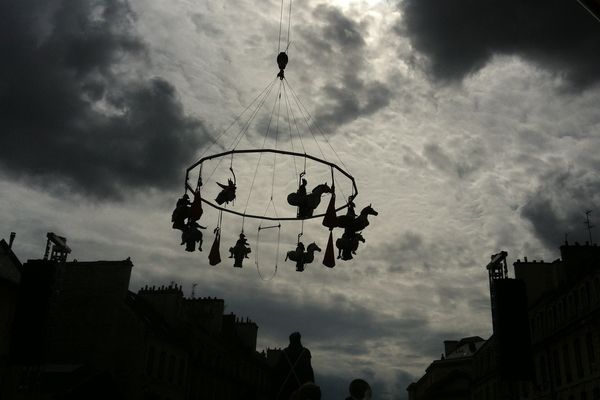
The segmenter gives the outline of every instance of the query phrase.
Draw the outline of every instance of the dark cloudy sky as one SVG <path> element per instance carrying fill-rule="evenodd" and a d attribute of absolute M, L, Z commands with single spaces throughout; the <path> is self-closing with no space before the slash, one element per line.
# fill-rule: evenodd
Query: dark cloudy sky
<path fill-rule="evenodd" d="M 182 190 L 185 170 L 274 77 L 280 2 L 243 0 L 222 2 L 137 0 L 1 0 L 0 9 L 0 217 L 3 237 L 16 230 L 15 251 L 23 260 L 42 256 L 46 231 L 66 235 L 78 260 L 132 258 L 135 264 L 132 286 L 180 282 L 188 292 L 194 282 L 200 295 L 225 297 L 228 311 L 252 317 L 259 325 L 259 347 L 286 345 L 288 333 L 300 329 L 328 398 L 341 398 L 350 379 L 361 376 L 373 383 L 377 399 L 405 399 L 405 385 L 422 375 L 429 362 L 443 351 L 442 340 L 474 335 L 488 336 L 491 329 L 485 266 L 491 254 L 506 249 L 512 260 L 524 257 L 553 260 L 563 239 L 585 241 L 584 210 L 591 209 L 600 215 L 600 113 L 600 25 L 573 0 L 514 0 L 294 1 L 292 11 L 290 62 L 285 75 L 359 184 L 358 207 L 371 203 L 380 213 L 365 232 L 366 241 L 355 260 L 328 270 L 315 263 L 302 274 L 280 259 L 276 278 L 266 283 L 259 278 L 252 258 L 243 270 L 207 266 L 206 253 L 185 253 L 170 225 L 170 212 Z M 261 112 L 239 148 L 261 147 L 260 133 L 267 129 L 270 101 Z M 293 187 L 293 165 L 280 159 L 274 197 L 283 196 Z M 274 232 L 266 232 L 260 272 L 273 273 Z M 305 238 L 325 247 L 327 233 L 316 221 L 305 225 Z M 299 225 L 287 223 L 282 228 L 282 249 L 292 249 Z M 224 248 L 240 231 L 240 220 L 227 217 L 224 222 Z M 255 182 L 260 193 L 271 192 L 271 167 L 264 165 Z M 224 136 L 210 151 L 226 148 L 233 137 Z M 207 209 L 203 222 L 212 228 L 217 216 Z M 257 223 L 249 220 L 246 226 L 254 245 Z M 235 160 L 241 172 L 252 160 Z M 208 229 L 205 236 L 208 248 L 213 236 Z M 240 177 L 240 192 L 249 181 Z M 289 150 L 290 140 L 278 143 Z"/>

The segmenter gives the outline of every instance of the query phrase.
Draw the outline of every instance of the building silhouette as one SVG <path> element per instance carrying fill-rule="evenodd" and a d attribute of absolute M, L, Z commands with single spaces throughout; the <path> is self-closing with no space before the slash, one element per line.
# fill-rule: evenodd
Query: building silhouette
<path fill-rule="evenodd" d="M 252 321 L 224 313 L 224 300 L 215 298 L 186 298 L 178 285 L 144 287 L 135 293 L 128 289 L 133 265 L 132 260 L 83 262 L 65 260 L 69 252 L 65 238 L 50 234 L 44 260 L 29 260 L 21 266 L 5 241 L 0 242 L 0 264 L 2 272 L 9 259 L 20 276 L 16 282 L 10 283 L 0 280 L 3 289 L 7 285 L 13 288 L 12 300 L 1 304 L 14 304 L 14 321 L 0 321 L 4 327 L 12 324 L 9 335 L 3 330 L 0 344 L 4 350 L 10 337 L 10 354 L 5 350 L 3 379 L 0 389 L 3 399 L 158 399 L 162 400 L 193 399 L 268 399 L 271 395 L 271 369 L 264 354 L 256 351 L 258 325 Z M 2 290 L 2 296 L 8 296 L 12 292 Z"/>
<path fill-rule="evenodd" d="M 471 399 L 471 384 L 474 372 L 473 363 L 473 356 L 481 347 L 486 341 L 480 337 L 475 336 L 465 338 L 458 340 L 448 340 L 444 341 L 444 352 L 439 360 L 435 360 L 427 367 L 425 375 L 416 382 L 410 384 L 407 389 L 409 396 L 409 400 L 433 400 L 438 399 L 467 400 Z"/>
<path fill-rule="evenodd" d="M 471 370 L 468 374 L 463 364 L 449 364 L 445 359 L 434 361 L 421 379 L 407 388 L 410 400 L 435 399 L 528 400 L 600 400 L 600 247 L 594 244 L 566 243 L 560 247 L 561 258 L 551 262 L 518 260 L 514 263 L 515 279 L 507 278 L 505 256 L 499 264 L 488 263 L 488 271 L 495 266 L 495 278 L 490 271 L 491 304 L 494 332 L 490 338 L 479 346 L 473 354 L 468 356 Z M 448 367 L 444 371 L 445 376 L 456 375 L 462 383 L 458 385 L 456 380 L 440 378 L 439 367 L 445 362 Z M 438 394 L 434 397 L 426 397 L 434 391 Z"/>
<path fill-rule="evenodd" d="M 12 246 L 15 236 L 13 233 L 8 244 L 4 239 L 0 240 L 0 398 L 6 398 L 7 394 L 3 392 L 9 377 L 11 331 L 14 319 L 20 278 L 20 273 L 21 263 L 12 250 Z"/>

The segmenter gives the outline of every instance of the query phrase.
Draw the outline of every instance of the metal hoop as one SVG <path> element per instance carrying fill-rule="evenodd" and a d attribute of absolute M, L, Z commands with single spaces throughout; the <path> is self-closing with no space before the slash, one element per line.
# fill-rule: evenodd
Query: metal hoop
<path fill-rule="evenodd" d="M 193 193 L 194 189 L 188 184 L 189 172 L 206 161 L 230 155 L 233 157 L 234 154 L 265 153 L 272 153 L 298 157 L 308 158 L 316 162 L 329 166 L 332 170 L 332 176 L 334 168 L 345 176 L 351 181 L 353 190 L 353 199 L 358 195 L 358 191 L 354 177 L 334 163 L 316 157 L 305 153 L 300 153 L 276 149 L 247 149 L 243 150 L 232 150 L 207 156 L 202 158 L 198 161 L 186 169 L 185 187 Z M 308 218 L 288 217 L 270 217 L 245 213 L 232 210 L 219 206 L 204 198 L 201 198 L 201 201 L 215 209 L 232 214 L 247 218 L 266 220 L 279 221 L 307 220 L 324 217 L 325 213 L 314 215 Z M 348 207 L 350 203 L 348 203 L 336 208 L 336 212 Z M 331 186 L 335 186 L 334 181 Z"/>

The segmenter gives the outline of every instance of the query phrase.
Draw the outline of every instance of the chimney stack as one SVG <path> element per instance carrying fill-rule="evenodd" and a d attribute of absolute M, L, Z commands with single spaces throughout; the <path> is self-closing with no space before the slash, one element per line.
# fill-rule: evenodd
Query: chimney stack
<path fill-rule="evenodd" d="M 12 247 L 14 240 L 16 236 L 16 233 L 15 232 L 11 232 L 10 235 L 9 244 L 9 248 L 13 249 L 12 248 Z"/>

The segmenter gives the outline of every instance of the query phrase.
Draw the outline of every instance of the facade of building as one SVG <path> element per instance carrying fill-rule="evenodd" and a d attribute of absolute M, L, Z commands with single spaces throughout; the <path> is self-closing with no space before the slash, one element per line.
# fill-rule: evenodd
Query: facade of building
<path fill-rule="evenodd" d="M 133 263 L 129 259 L 120 261 L 68 262 L 64 256 L 29 261 L 22 265 L 12 335 L 10 369 L 9 377 L 1 389 L 8 395 L 2 398 L 21 399 L 108 399 L 202 400 L 267 399 L 271 397 L 271 370 L 264 355 L 256 351 L 258 325 L 251 321 L 239 319 L 233 314 L 224 315 L 224 300 L 214 298 L 185 299 L 180 286 L 145 287 L 135 293 L 128 290 Z"/>
<path fill-rule="evenodd" d="M 444 341 L 445 351 L 440 360 L 433 361 L 426 370 L 426 374 L 416 382 L 410 384 L 407 389 L 409 396 L 409 400 L 471 400 L 471 382 L 473 378 L 473 355 L 484 345 L 485 340 L 477 336 L 460 339 L 459 341 L 452 340 Z"/>
<path fill-rule="evenodd" d="M 12 251 L 12 242 L 15 236 L 11 234 L 11 239 L 8 244 L 4 239 L 0 240 L 0 398 L 5 398 L 5 394 L 2 390 L 4 383 L 9 379 L 8 372 L 8 367 L 10 359 L 10 353 L 11 335 L 17 300 L 18 289 L 21 275 L 21 264 L 19 260 Z"/>
<path fill-rule="evenodd" d="M 600 247 L 593 245 L 570 245 L 566 243 L 561 248 L 561 259 L 548 263 L 541 261 L 518 261 L 514 264 L 516 277 L 524 280 L 528 289 L 529 317 L 536 374 L 534 381 L 531 385 L 530 396 L 521 398 L 571 400 L 600 400 Z"/>
<path fill-rule="evenodd" d="M 560 248 L 561 258 L 551 262 L 518 260 L 513 264 L 516 280 L 525 284 L 529 337 L 516 338 L 512 343 L 512 348 L 526 349 L 530 346 L 533 365 L 533 376 L 527 379 L 507 378 L 500 359 L 506 356 L 506 344 L 501 344 L 496 332 L 470 356 L 470 370 L 468 374 L 457 365 L 453 369 L 471 377 L 469 387 L 463 387 L 463 398 L 480 400 L 600 400 L 600 246 L 587 244 L 583 245 L 566 243 Z M 422 387 L 449 385 L 450 390 L 458 384 L 450 380 L 435 379 L 432 367 L 445 360 L 438 360 L 431 364 L 423 378 L 408 387 L 409 399 L 414 400 L 429 398 L 454 398 L 444 394 L 437 397 L 427 397 L 427 390 Z M 447 388 L 438 388 L 439 393 L 443 393 Z M 518 343 L 519 339 L 528 343 Z"/>

